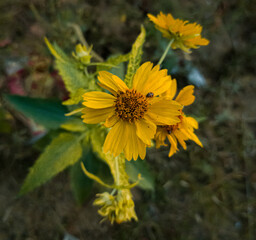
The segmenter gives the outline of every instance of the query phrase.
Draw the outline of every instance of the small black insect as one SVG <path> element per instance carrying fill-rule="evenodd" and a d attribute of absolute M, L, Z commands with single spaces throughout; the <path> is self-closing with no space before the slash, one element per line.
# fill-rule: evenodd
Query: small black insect
<path fill-rule="evenodd" d="M 167 133 L 170 134 L 173 132 L 171 130 L 167 130 Z"/>
<path fill-rule="evenodd" d="M 148 93 L 147 93 L 146 97 L 148 98 L 152 98 L 154 95 L 154 93 L 150 92 Z"/>

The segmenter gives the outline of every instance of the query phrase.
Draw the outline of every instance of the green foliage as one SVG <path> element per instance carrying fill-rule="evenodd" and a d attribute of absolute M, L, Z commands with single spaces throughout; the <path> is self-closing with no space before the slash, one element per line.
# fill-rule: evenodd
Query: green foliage
<path fill-rule="evenodd" d="M 62 127 L 60 128 L 64 129 L 68 131 L 75 132 L 83 132 L 87 130 L 87 125 L 82 122 L 81 118 L 71 118 L 60 126 Z"/>
<path fill-rule="evenodd" d="M 88 77 L 79 69 L 79 65 L 72 59 L 67 56 L 58 46 L 57 44 L 53 44 L 53 46 L 45 37 L 45 41 L 50 51 L 54 56 L 56 59 L 56 67 L 58 70 L 64 82 L 67 89 L 70 93 L 74 93 L 80 88 L 86 88 L 88 85 L 88 81 L 89 83 Z"/>
<path fill-rule="evenodd" d="M 88 197 L 92 189 L 93 185 L 93 181 L 84 174 L 81 168 L 81 163 L 82 161 L 84 165 L 88 171 L 93 173 L 97 173 L 99 169 L 99 165 L 97 160 L 95 156 L 92 152 L 90 148 L 86 147 L 88 148 L 85 148 L 83 152 L 84 152 L 82 157 L 80 161 L 79 161 L 73 165 L 70 172 L 71 186 L 74 196 L 78 204 L 82 204 Z"/>
<path fill-rule="evenodd" d="M 127 69 L 127 72 L 124 80 L 128 87 L 131 87 L 133 77 L 140 65 L 141 61 L 142 53 L 143 53 L 142 48 L 145 40 L 146 34 L 145 28 L 142 25 L 141 27 L 141 32 L 134 43 L 129 57 L 129 61 Z"/>
<path fill-rule="evenodd" d="M 79 137 L 73 134 L 67 133 L 62 133 L 56 138 L 55 138 L 40 156 L 34 165 L 30 170 L 28 176 L 27 176 L 21 189 L 19 195 L 22 195 L 30 191 L 46 182 L 70 165 L 72 165 L 78 161 L 82 154 L 82 148 L 80 142 L 81 137 Z"/>
<path fill-rule="evenodd" d="M 47 128 L 51 129 L 55 129 L 59 127 L 60 125 L 65 123 L 68 119 L 69 118 L 64 115 L 68 111 L 65 106 L 62 106 L 60 101 L 56 100 L 43 99 L 37 98 L 33 98 L 21 96 L 13 95 L 5 95 L 4 98 L 16 109 L 25 115 L 33 119 L 37 123 L 42 125 Z"/>
<path fill-rule="evenodd" d="M 99 71 L 103 71 L 103 70 L 107 71 L 111 69 L 112 69 L 113 66 L 116 66 L 120 64 L 121 63 L 128 61 L 129 59 L 130 54 L 128 53 L 129 54 L 117 55 L 116 55 L 109 57 L 105 63 L 106 64 L 113 65 L 111 66 L 106 66 L 108 65 L 103 66 L 99 65 L 98 67 L 97 65 L 97 72 Z"/>
<path fill-rule="evenodd" d="M 78 89 L 70 94 L 70 98 L 67 100 L 61 103 L 64 105 L 73 105 L 77 104 L 82 101 L 83 97 L 83 95 L 86 91 L 85 89 L 81 88 Z"/>
<path fill-rule="evenodd" d="M 141 174 L 141 178 L 142 177 L 139 182 L 138 186 L 145 190 L 149 190 L 153 191 L 154 189 L 154 177 L 152 173 L 151 173 L 147 164 L 146 161 L 139 159 L 136 161 L 126 161 L 126 169 L 127 173 L 132 181 L 136 182 L 138 178 L 138 174 Z"/>
<path fill-rule="evenodd" d="M 0 133 L 10 133 L 12 129 L 11 126 L 10 122 L 8 121 L 6 116 L 7 114 L 1 106 L 0 107 Z"/>

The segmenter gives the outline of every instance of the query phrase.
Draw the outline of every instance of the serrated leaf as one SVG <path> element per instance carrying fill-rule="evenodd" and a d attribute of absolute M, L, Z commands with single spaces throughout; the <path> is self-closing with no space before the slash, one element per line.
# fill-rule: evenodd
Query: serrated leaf
<path fill-rule="evenodd" d="M 44 39 L 47 46 L 53 56 L 57 59 L 61 61 L 68 61 L 69 59 L 67 55 L 63 52 L 59 46 L 55 43 L 52 45 L 46 37 Z"/>
<path fill-rule="evenodd" d="M 105 71 L 109 70 L 115 66 L 119 65 L 121 63 L 125 62 L 129 60 L 129 56 L 130 54 L 129 52 L 128 54 L 116 55 L 109 57 L 106 62 L 100 64 L 103 64 L 98 66 L 97 67 L 97 71 L 101 71 L 105 70 Z M 113 66 L 109 66 L 105 64 L 109 64 Z"/>
<path fill-rule="evenodd" d="M 56 67 L 58 71 L 64 82 L 65 86 L 70 93 L 75 93 L 78 89 L 87 87 L 89 83 L 89 79 L 76 67 L 76 65 L 71 62 L 67 62 L 59 61 L 57 58 L 56 63 Z"/>
<path fill-rule="evenodd" d="M 62 171 L 67 167 L 74 164 L 78 161 L 82 154 L 82 148 L 80 142 L 80 138 L 75 135 L 67 133 L 62 133 L 56 138 L 55 138 L 40 156 L 35 163 L 30 169 L 29 174 L 28 174 L 20 191 L 19 195 L 22 195 L 32 190 L 41 185 L 49 180 L 57 174 Z"/>
<path fill-rule="evenodd" d="M 6 100 L 16 109 L 28 117 L 33 119 L 37 123 L 42 125 L 47 128 L 52 129 L 57 129 L 61 124 L 65 123 L 68 119 L 65 115 L 68 111 L 66 107 L 62 105 L 60 101 L 56 100 L 43 99 L 39 98 L 33 98 L 15 95 L 4 95 L 5 100 Z"/>
<path fill-rule="evenodd" d="M 126 161 L 126 171 L 132 181 L 136 182 L 138 178 L 138 174 L 141 174 L 142 179 L 139 182 L 138 186 L 145 190 L 149 190 L 153 191 L 154 189 L 154 179 L 153 174 L 149 171 L 149 167 L 148 167 L 146 162 L 140 159 L 139 159 L 135 161 Z"/>
<path fill-rule="evenodd" d="M 49 49 L 52 54 L 56 59 L 55 64 L 56 62 L 56 67 L 63 80 L 65 84 L 65 86 L 70 93 L 74 93 L 75 92 L 80 88 L 87 88 L 85 87 L 89 85 L 89 80 L 81 70 L 80 70 L 78 65 L 62 51 L 56 43 L 53 46 L 45 37 L 45 41 Z"/>
<path fill-rule="evenodd" d="M 145 39 L 146 33 L 145 29 L 142 25 L 141 27 L 141 32 L 134 43 L 129 57 L 129 61 L 127 69 L 127 72 L 124 80 L 128 87 L 131 87 L 133 77 L 140 65 L 141 61 L 141 57 L 143 52 L 142 49 Z"/>

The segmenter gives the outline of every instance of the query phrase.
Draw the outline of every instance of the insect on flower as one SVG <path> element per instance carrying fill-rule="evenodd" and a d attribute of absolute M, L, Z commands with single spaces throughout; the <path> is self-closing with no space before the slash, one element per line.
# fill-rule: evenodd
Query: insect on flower
<path fill-rule="evenodd" d="M 160 96 L 163 93 L 171 86 L 171 77 L 167 74 L 167 70 L 160 70 L 159 64 L 153 67 L 151 62 L 146 62 L 138 69 L 133 79 L 133 85 L 130 90 L 121 79 L 111 73 L 104 71 L 100 72 L 98 77 L 99 85 L 109 91 L 113 95 L 103 92 L 88 92 L 83 95 L 85 108 L 82 116 L 84 123 L 93 124 L 104 122 L 106 127 L 111 128 L 104 142 L 103 151 L 106 153 L 111 152 L 114 156 L 118 156 L 123 150 L 127 160 L 136 159 L 140 156 L 144 160 L 146 153 L 146 147 L 151 145 L 151 139 L 153 139 L 156 132 L 156 125 L 169 125 L 178 123 L 181 119 L 177 118 L 180 114 L 181 105 L 175 101 L 166 100 L 165 98 Z"/>

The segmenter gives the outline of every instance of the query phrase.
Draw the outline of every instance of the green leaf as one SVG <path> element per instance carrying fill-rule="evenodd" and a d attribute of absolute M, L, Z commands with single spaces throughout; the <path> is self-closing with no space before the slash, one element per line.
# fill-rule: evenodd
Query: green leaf
<path fill-rule="evenodd" d="M 121 79 L 124 79 L 125 69 L 125 65 L 124 63 L 120 63 L 116 68 L 112 68 L 110 71 L 111 73 L 117 76 Z"/>
<path fill-rule="evenodd" d="M 61 102 L 57 100 L 53 100 L 37 98 L 33 98 L 21 96 L 13 95 L 4 95 L 5 100 L 9 102 L 13 107 L 28 117 L 33 119 L 36 122 L 50 129 L 54 129 L 58 128 L 61 124 L 65 123 L 68 119 L 64 114 L 68 112 L 67 108 L 65 106 L 61 105 Z"/>
<path fill-rule="evenodd" d="M 141 32 L 134 43 L 129 57 L 129 61 L 127 69 L 127 72 L 124 80 L 128 87 L 131 87 L 132 83 L 133 77 L 140 65 L 141 61 L 142 53 L 143 53 L 142 48 L 145 40 L 146 32 L 144 27 L 142 25 L 141 28 Z"/>
<path fill-rule="evenodd" d="M 52 45 L 45 37 L 45 41 L 49 49 L 52 54 L 56 59 L 55 64 L 56 62 L 56 67 L 58 70 L 65 84 L 65 86 L 70 93 L 74 93 L 75 92 L 80 88 L 85 88 L 89 85 L 89 80 L 85 75 L 79 68 L 79 66 L 74 60 L 70 58 L 60 49 L 56 43 Z"/>
<path fill-rule="evenodd" d="M 57 58 L 56 60 L 56 67 L 58 70 L 64 82 L 65 86 L 70 93 L 74 93 L 80 88 L 87 88 L 88 84 L 89 84 L 89 80 L 76 66 L 76 65 L 71 62 L 67 62 L 59 61 Z"/>
<path fill-rule="evenodd" d="M 130 54 L 129 53 L 127 54 L 119 55 L 115 55 L 108 58 L 106 62 L 100 64 L 103 64 L 98 66 L 97 67 L 97 71 L 104 71 L 104 70 L 106 71 L 112 69 L 114 65 L 115 66 L 119 65 L 121 63 L 128 61 L 129 59 Z M 112 66 L 108 66 L 109 64 L 112 65 Z"/>
<path fill-rule="evenodd" d="M 154 179 L 153 175 L 149 170 L 149 168 L 144 160 L 139 159 L 136 161 L 126 161 L 126 171 L 132 181 L 136 182 L 138 178 L 138 174 L 141 174 L 142 179 L 139 182 L 138 186 L 145 190 L 149 190 L 153 191 L 154 189 Z"/>
<path fill-rule="evenodd" d="M 88 91 L 82 88 L 80 88 L 78 89 L 74 92 L 70 94 L 70 98 L 67 100 L 61 103 L 64 105 L 72 105 L 77 104 L 82 101 L 83 97 L 83 94 Z"/>
<path fill-rule="evenodd" d="M 84 174 L 81 167 L 81 162 L 84 162 L 83 163 L 88 170 L 89 171 L 95 173 L 98 171 L 99 166 L 95 160 L 95 156 L 89 148 L 88 147 L 84 150 L 83 154 L 82 159 L 72 166 L 70 173 L 71 185 L 72 191 L 76 200 L 78 204 L 82 204 L 89 195 L 92 189 L 93 185 L 93 181 Z"/>
<path fill-rule="evenodd" d="M 61 125 L 61 128 L 67 130 L 67 131 L 76 132 L 83 132 L 87 130 L 87 125 L 83 122 L 81 118 L 70 118 L 70 119 Z"/>
<path fill-rule="evenodd" d="M 20 191 L 19 195 L 22 195 L 32 190 L 41 185 L 49 180 L 57 174 L 62 171 L 67 167 L 74 164 L 78 161 L 82 154 L 82 150 L 80 142 L 81 138 L 75 135 L 67 133 L 62 133 L 56 138 L 55 138 L 40 156 L 35 163 L 30 169 L 29 174 L 28 174 Z"/>

